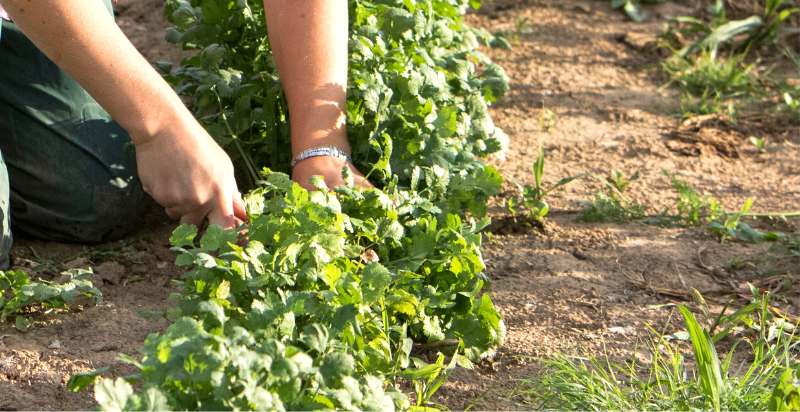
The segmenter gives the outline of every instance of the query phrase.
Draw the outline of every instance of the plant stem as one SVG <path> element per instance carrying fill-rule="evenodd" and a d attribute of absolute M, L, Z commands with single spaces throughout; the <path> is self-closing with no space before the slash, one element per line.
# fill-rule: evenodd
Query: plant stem
<path fill-rule="evenodd" d="M 741 213 L 741 216 L 746 217 L 754 217 L 777 218 L 793 218 L 800 217 L 800 211 L 793 211 L 791 212 L 773 212 L 757 213 L 751 212 L 745 213 Z M 726 212 L 726 214 L 734 214 L 739 212 Z"/>
<path fill-rule="evenodd" d="M 258 180 L 258 173 L 256 168 L 251 159 L 244 150 L 241 145 L 237 134 L 235 133 L 230 125 L 219 95 L 215 90 L 214 93 L 219 104 L 220 116 L 224 123 L 228 132 L 232 139 L 237 150 L 238 150 L 244 161 L 252 182 L 254 185 Z"/>

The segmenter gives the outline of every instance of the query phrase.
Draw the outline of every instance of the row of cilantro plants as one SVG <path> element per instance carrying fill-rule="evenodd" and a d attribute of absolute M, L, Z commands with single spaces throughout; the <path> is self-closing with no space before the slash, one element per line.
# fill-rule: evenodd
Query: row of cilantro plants
<path fill-rule="evenodd" d="M 484 288 L 487 282 L 480 249 L 487 199 L 499 190 L 502 177 L 480 159 L 501 150 L 507 138 L 489 117 L 487 106 L 508 91 L 504 71 L 479 51 L 482 46 L 504 46 L 504 41 L 462 22 L 469 7 L 479 7 L 475 0 L 351 0 L 350 79 L 347 115 L 355 162 L 380 189 L 361 190 L 348 186 L 331 191 L 306 191 L 279 171 L 288 169 L 288 138 L 287 111 L 268 43 L 260 0 L 167 0 L 167 16 L 174 25 L 167 39 L 195 53 L 165 75 L 189 101 L 199 119 L 230 153 L 243 181 L 255 188 L 245 197 L 250 218 L 245 241 L 237 232 L 211 227 L 201 236 L 194 227 L 180 226 L 170 239 L 178 253 L 177 264 L 186 268 L 173 324 L 162 333 L 148 336 L 140 360 L 128 359 L 139 368 L 133 377 L 99 380 L 95 385 L 96 398 L 103 409 L 227 409 L 290 410 L 323 409 L 372 410 L 408 409 L 432 405 L 432 396 L 455 366 L 467 366 L 492 353 L 504 337 L 504 324 Z"/>

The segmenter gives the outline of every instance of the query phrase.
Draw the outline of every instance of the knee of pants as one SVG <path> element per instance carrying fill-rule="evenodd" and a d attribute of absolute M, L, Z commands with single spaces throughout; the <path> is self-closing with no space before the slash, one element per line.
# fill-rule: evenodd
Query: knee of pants
<path fill-rule="evenodd" d="M 118 187 L 119 183 L 96 186 L 93 191 L 93 210 L 91 222 L 77 227 L 71 234 L 77 241 L 88 243 L 116 240 L 130 233 L 141 226 L 143 216 L 147 208 L 149 197 L 144 192 L 138 179 L 134 179 L 123 188 Z"/>
<path fill-rule="evenodd" d="M 125 185 L 111 180 L 103 182 L 76 182 L 65 187 L 61 194 L 69 193 L 69 196 L 57 196 L 49 198 L 28 199 L 12 195 L 12 227 L 14 231 L 38 238 L 57 241 L 84 243 L 94 243 L 119 239 L 136 229 L 141 225 L 143 215 L 151 201 L 135 178 Z"/>

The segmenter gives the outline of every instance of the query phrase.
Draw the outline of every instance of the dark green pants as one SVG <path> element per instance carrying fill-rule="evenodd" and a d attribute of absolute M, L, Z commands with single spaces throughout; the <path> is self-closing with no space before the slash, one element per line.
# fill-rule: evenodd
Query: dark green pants
<path fill-rule="evenodd" d="M 3 20 L 0 35 L 0 229 L 0 265 L 6 265 L 11 244 L 11 231 L 42 239 L 69 242 L 92 243 L 120 238 L 137 226 L 148 201 L 137 178 L 134 148 L 128 136 L 80 86 L 39 51 L 13 23 Z"/>

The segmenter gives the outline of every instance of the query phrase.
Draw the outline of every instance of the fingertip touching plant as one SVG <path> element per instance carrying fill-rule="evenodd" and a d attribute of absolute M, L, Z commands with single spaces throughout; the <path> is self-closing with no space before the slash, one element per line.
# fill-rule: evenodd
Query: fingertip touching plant
<path fill-rule="evenodd" d="M 465 222 L 457 215 L 444 213 L 417 193 L 394 188 L 361 190 L 350 187 L 309 192 L 283 174 L 266 172 L 263 186 L 246 196 L 250 221 L 246 241 L 235 231 L 212 226 L 201 237 L 194 226 L 180 226 L 170 239 L 178 255 L 176 264 L 187 269 L 178 298 L 178 320 L 163 333 L 148 336 L 141 361 L 132 362 L 138 367 L 141 390 L 133 391 L 126 381 L 100 380 L 95 387 L 101 406 L 129 409 L 157 403 L 171 409 L 252 409 L 297 410 L 320 409 L 374 410 L 407 409 L 410 402 L 400 388 L 401 381 L 414 381 L 417 405 L 426 406 L 454 365 L 466 366 L 491 354 L 506 334 L 503 322 L 484 288 L 487 281 L 480 250 L 480 231 L 488 222 Z M 415 345 L 435 344 L 442 352 L 429 355 Z M 325 189 L 321 179 L 315 180 L 318 189 Z"/>

